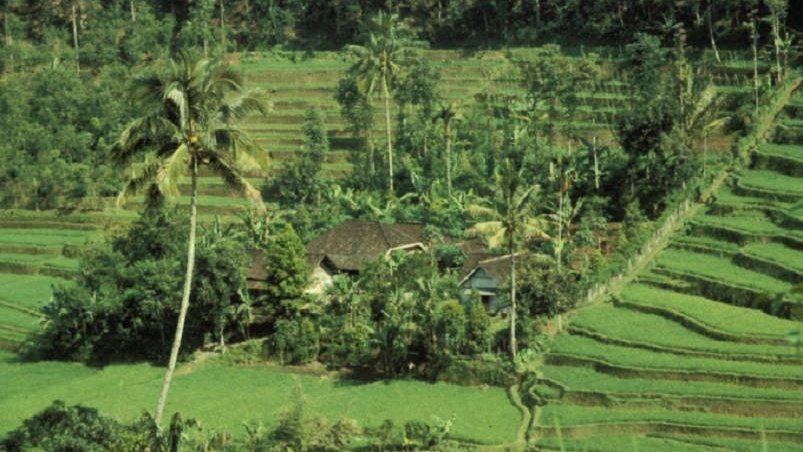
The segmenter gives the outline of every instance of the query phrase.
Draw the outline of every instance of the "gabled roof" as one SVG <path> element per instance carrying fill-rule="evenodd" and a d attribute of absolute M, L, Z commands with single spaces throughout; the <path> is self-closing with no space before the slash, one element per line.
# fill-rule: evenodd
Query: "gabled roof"
<path fill-rule="evenodd" d="M 418 223 L 405 223 L 387 224 L 376 221 L 350 220 L 339 225 L 314 239 L 306 246 L 307 256 L 310 267 L 314 267 L 326 260 L 327 264 L 341 271 L 359 271 L 365 264 L 394 249 L 400 249 L 417 246 L 424 249 L 423 225 Z"/>
<path fill-rule="evenodd" d="M 468 280 L 480 269 L 484 270 L 487 273 L 500 285 L 505 284 L 508 280 L 511 274 L 512 266 L 512 261 L 511 257 L 515 255 L 520 263 L 525 259 L 529 259 L 536 262 L 540 265 L 548 265 L 550 262 L 550 258 L 546 256 L 538 254 L 532 254 L 525 252 L 511 254 L 484 259 L 479 261 L 468 270 L 460 280 L 459 285 L 463 285 Z"/>
<path fill-rule="evenodd" d="M 477 261 L 460 280 L 460 286 L 468 280 L 479 270 L 482 269 L 492 277 L 499 285 L 503 285 L 508 279 L 511 273 L 512 264 L 511 255 L 506 255 L 502 256 L 497 256 Z M 521 253 L 517 253 L 517 257 L 521 255 Z"/>

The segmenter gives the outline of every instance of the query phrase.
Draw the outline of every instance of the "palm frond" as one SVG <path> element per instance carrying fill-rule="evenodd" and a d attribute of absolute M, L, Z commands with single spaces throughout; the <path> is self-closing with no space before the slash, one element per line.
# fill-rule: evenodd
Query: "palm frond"
<path fill-rule="evenodd" d="M 187 145 L 182 143 L 166 158 L 162 159 L 162 163 L 159 168 L 154 180 L 161 193 L 172 196 L 179 195 L 179 183 L 182 177 L 186 174 L 190 161 L 189 149 Z"/>
<path fill-rule="evenodd" d="M 140 164 L 132 165 L 129 169 L 127 181 L 123 188 L 118 195 L 116 199 L 116 206 L 119 208 L 123 206 L 129 197 L 141 191 L 143 188 L 152 184 L 159 170 L 160 164 L 158 159 L 147 159 Z"/>
<path fill-rule="evenodd" d="M 260 191 L 254 187 L 243 177 L 234 164 L 228 162 L 216 155 L 212 154 L 209 158 L 208 166 L 219 176 L 222 178 L 227 186 L 243 194 L 264 211 L 264 206 Z"/>
<path fill-rule="evenodd" d="M 466 207 L 466 210 L 470 216 L 478 219 L 499 220 L 501 216 L 498 211 L 493 208 L 489 206 L 478 204 L 471 204 Z"/>
<path fill-rule="evenodd" d="M 480 222 L 465 230 L 465 234 L 467 237 L 474 238 L 478 237 L 482 238 L 486 238 L 497 234 L 499 230 L 504 229 L 504 224 L 500 221 L 487 221 L 483 222 Z"/>

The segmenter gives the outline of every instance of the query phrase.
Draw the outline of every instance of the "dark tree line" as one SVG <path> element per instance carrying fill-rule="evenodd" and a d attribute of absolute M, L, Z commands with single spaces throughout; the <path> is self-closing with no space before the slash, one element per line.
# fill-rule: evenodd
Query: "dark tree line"
<path fill-rule="evenodd" d="M 677 24 L 690 31 L 690 40 L 697 45 L 731 45 L 745 41 L 750 33 L 744 25 L 756 17 L 768 19 L 760 21 L 761 32 L 768 36 L 778 31 L 780 37 L 786 29 L 799 32 L 803 24 L 799 15 L 787 13 L 801 6 L 799 1 L 723 0 L 680 1 L 642 0 L 637 1 L 615 0 L 358 0 L 176 0 L 168 2 L 152 0 L 38 0 L 26 2 L 6 0 L 2 3 L 5 42 L 23 38 L 44 41 L 58 37 L 74 48 L 75 53 L 88 61 L 98 57 L 92 43 L 101 34 L 114 41 L 119 40 L 119 30 L 143 29 L 169 32 L 174 48 L 189 41 L 200 46 L 237 50 L 263 49 L 279 44 L 300 45 L 309 48 L 335 48 L 358 41 L 367 18 L 380 11 L 398 14 L 419 36 L 435 45 L 486 45 L 490 42 L 519 44 L 561 40 L 572 42 L 627 42 L 638 32 L 656 33 Z"/>

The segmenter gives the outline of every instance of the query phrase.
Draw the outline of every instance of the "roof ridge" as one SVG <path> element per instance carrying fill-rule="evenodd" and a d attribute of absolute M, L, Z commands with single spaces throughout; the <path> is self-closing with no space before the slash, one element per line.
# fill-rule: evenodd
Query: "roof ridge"
<path fill-rule="evenodd" d="M 481 260 L 477 262 L 477 265 L 485 263 L 489 263 L 504 259 L 509 258 L 512 256 L 516 256 L 517 257 L 525 254 L 525 252 L 524 251 L 520 251 L 515 253 L 502 255 L 503 256 L 497 256 L 492 258 Z"/>

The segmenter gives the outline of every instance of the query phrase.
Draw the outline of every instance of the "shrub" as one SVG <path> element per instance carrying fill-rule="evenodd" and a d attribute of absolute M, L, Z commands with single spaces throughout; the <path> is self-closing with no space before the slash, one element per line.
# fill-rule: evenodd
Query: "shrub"
<path fill-rule="evenodd" d="M 441 363 L 442 367 L 436 376 L 436 380 L 468 386 L 475 385 L 509 386 L 515 382 L 516 378 L 512 366 L 508 360 L 491 354 L 484 354 L 470 359 L 453 357 L 448 358 Z"/>
<path fill-rule="evenodd" d="M 308 318 L 300 318 L 296 319 L 281 319 L 276 322 L 275 327 L 275 331 L 272 336 L 270 342 L 271 349 L 270 354 L 277 357 L 282 364 L 304 364 L 315 360 L 318 356 L 319 348 L 320 334 L 316 325 Z"/>

